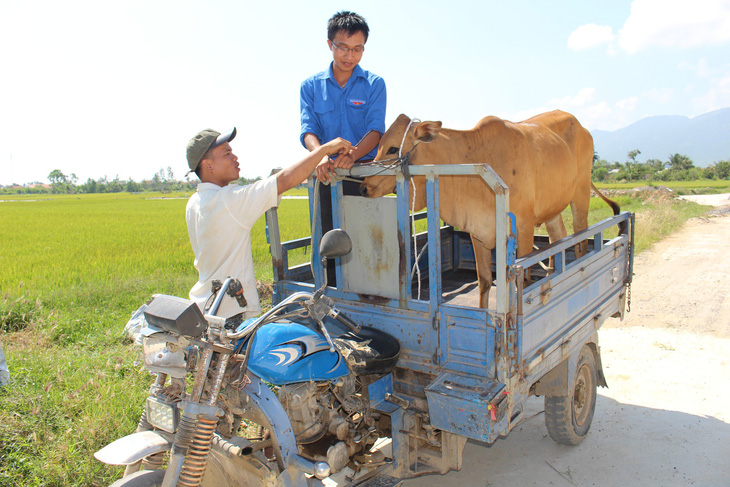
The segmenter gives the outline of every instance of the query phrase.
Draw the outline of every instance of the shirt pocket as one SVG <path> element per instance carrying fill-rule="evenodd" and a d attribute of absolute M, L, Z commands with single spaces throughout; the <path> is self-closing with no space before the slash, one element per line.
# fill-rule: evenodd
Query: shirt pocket
<path fill-rule="evenodd" d="M 333 100 L 329 99 L 325 100 L 321 99 L 317 99 L 314 104 L 314 111 L 319 114 L 325 114 L 334 111 L 334 104 Z"/>

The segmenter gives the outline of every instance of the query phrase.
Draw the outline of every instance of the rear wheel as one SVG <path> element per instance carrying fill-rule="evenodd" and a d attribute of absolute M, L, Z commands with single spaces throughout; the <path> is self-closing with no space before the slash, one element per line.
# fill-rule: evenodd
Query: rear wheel
<path fill-rule="evenodd" d="M 589 431 L 594 414 L 597 395 L 597 373 L 594 355 L 586 344 L 581 350 L 573 380 L 567 396 L 545 396 L 545 420 L 548 432 L 551 438 L 559 444 L 576 445 L 582 441 Z"/>
<path fill-rule="evenodd" d="M 165 474 L 165 470 L 142 470 L 127 476 L 113 483 L 110 487 L 161 487 Z"/>

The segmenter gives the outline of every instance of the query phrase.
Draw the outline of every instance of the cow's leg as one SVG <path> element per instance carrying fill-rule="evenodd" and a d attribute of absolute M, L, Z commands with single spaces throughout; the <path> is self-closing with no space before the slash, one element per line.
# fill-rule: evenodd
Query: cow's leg
<path fill-rule="evenodd" d="M 516 237 L 517 243 L 517 256 L 518 258 L 526 255 L 533 251 L 534 235 L 534 220 L 528 223 L 517 218 L 517 233 Z M 524 270 L 525 285 L 530 285 L 532 282 L 530 268 Z"/>
<path fill-rule="evenodd" d="M 488 308 L 489 292 L 492 284 L 491 257 L 491 249 L 487 248 L 480 240 L 473 236 L 471 236 L 475 257 L 477 272 L 479 291 L 479 304 L 480 308 Z"/>
<path fill-rule="evenodd" d="M 546 229 L 548 233 L 549 237 L 550 243 L 553 243 L 558 240 L 567 236 L 567 231 L 565 227 L 564 222 L 560 214 L 551 220 L 545 223 Z"/>
<path fill-rule="evenodd" d="M 573 216 L 573 229 L 574 233 L 584 230 L 588 227 L 588 215 L 590 200 L 590 192 L 584 197 L 576 198 L 571 204 L 571 209 Z M 584 240 L 575 246 L 576 258 L 579 258 L 586 254 L 587 250 L 587 242 Z"/>
<path fill-rule="evenodd" d="M 550 243 L 553 243 L 567 236 L 567 231 L 565 227 L 564 222 L 560 214 L 551 220 L 545 223 L 546 229 L 548 233 Z M 550 271 L 554 270 L 554 258 L 555 257 L 551 256 L 548 264 Z"/>

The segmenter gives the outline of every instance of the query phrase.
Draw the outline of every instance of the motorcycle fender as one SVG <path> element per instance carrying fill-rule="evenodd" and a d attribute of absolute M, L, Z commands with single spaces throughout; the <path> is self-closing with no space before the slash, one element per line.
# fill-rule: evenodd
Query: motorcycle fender
<path fill-rule="evenodd" d="M 166 451 L 170 449 L 171 443 L 161 435 L 154 431 L 142 431 L 118 439 L 98 451 L 94 453 L 94 457 L 101 462 L 112 465 L 129 465 L 137 462 L 150 455 L 157 453 Z"/>

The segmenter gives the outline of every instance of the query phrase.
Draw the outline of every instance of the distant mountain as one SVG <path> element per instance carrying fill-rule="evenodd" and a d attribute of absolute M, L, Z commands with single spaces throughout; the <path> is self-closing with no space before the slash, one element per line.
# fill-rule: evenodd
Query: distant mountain
<path fill-rule="evenodd" d="M 617 161 L 622 163 L 628 160 L 628 152 L 637 149 L 641 151 L 636 161 L 644 162 L 649 159 L 658 159 L 666 162 L 670 155 L 677 153 L 690 157 L 696 166 L 704 167 L 721 160 L 730 160 L 730 108 L 725 108 L 691 118 L 682 116 L 657 116 L 644 118 L 624 128 L 612 132 L 598 130 L 592 131 L 596 152 L 600 158 L 610 162 Z"/>

